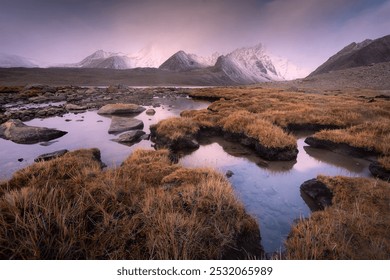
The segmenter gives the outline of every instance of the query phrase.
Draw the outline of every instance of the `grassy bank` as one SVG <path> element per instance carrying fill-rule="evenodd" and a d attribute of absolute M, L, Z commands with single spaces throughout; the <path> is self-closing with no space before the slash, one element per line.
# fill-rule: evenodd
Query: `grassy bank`
<path fill-rule="evenodd" d="M 209 169 L 189 169 L 170 163 L 167 150 L 153 151 L 137 150 L 118 168 L 101 171 L 99 150 L 79 150 L 52 161 L 37 163 L 15 173 L 11 180 L 0 185 L 0 259 L 208 259 L 260 257 L 261 253 L 259 232 L 257 222 L 246 213 L 241 203 L 237 200 L 229 183 L 223 176 Z"/>
<path fill-rule="evenodd" d="M 319 131 L 313 137 L 323 140 L 327 140 L 337 143 L 344 143 L 354 147 L 371 150 L 384 156 L 388 156 L 390 152 L 390 102 L 378 92 L 367 90 L 350 90 L 327 92 L 320 94 L 313 94 L 255 87 L 196 89 L 191 92 L 191 97 L 218 100 L 209 105 L 208 110 L 183 112 L 182 117 L 190 117 L 201 126 L 211 126 L 220 125 L 233 131 L 242 131 L 248 134 L 252 132 L 254 127 L 266 135 L 264 136 L 254 133 L 262 141 L 269 145 L 267 141 L 276 146 L 291 145 L 292 138 L 275 131 L 281 128 L 288 130 L 313 129 Z M 232 119 L 235 114 L 240 116 L 236 126 L 224 126 L 228 120 Z M 266 133 L 264 127 L 268 128 L 274 133 Z M 281 138 L 286 139 L 280 142 Z"/>
<path fill-rule="evenodd" d="M 337 91 L 320 94 L 313 94 L 255 87 L 227 87 L 223 88 L 192 89 L 190 96 L 194 98 L 206 99 L 214 101 L 207 109 L 183 111 L 180 118 L 173 118 L 162 121 L 151 128 L 157 131 L 157 138 L 163 138 L 165 143 L 196 138 L 199 132 L 208 131 L 213 131 L 218 135 L 239 136 L 241 142 L 248 143 L 245 138 L 253 140 L 261 146 L 260 150 L 283 151 L 296 149 L 296 140 L 288 131 L 311 130 L 319 131 L 313 136 L 320 140 L 327 140 L 337 143 L 344 143 L 356 148 L 360 148 L 386 157 L 390 152 L 390 102 L 374 91 Z M 284 160 L 272 155 L 268 159 Z M 289 161 L 293 157 L 286 157 Z"/>
<path fill-rule="evenodd" d="M 242 110 L 257 114 L 262 118 L 282 127 L 310 124 L 318 125 L 346 127 L 376 120 L 390 119 L 390 102 L 380 97 L 376 98 L 378 93 L 370 91 L 343 91 L 343 93 L 338 91 L 321 94 L 315 94 L 296 92 L 291 92 L 287 90 L 281 90 L 251 87 L 241 88 L 230 88 L 196 89 L 191 92 L 191 96 L 200 98 L 213 99 L 222 98 L 214 103 L 208 108 L 214 112 L 230 112 Z"/>
<path fill-rule="evenodd" d="M 287 254 L 287 259 L 390 259 L 390 188 L 390 184 L 379 180 L 363 178 L 331 177 L 318 176 L 318 179 L 326 185 L 333 193 L 332 205 L 324 210 L 312 213 L 309 218 L 299 221 L 293 228 L 286 242 Z"/>

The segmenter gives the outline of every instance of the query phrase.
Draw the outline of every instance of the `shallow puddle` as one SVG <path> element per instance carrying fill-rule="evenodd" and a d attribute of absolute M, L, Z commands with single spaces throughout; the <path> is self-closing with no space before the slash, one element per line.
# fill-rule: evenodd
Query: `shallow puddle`
<path fill-rule="evenodd" d="M 179 160 L 181 164 L 188 167 L 213 167 L 224 173 L 229 170 L 233 171 L 233 176 L 229 178 L 238 196 L 244 204 L 248 212 L 254 216 L 259 222 L 263 245 L 266 252 L 274 252 L 283 249 L 283 243 L 289 231 L 293 222 L 301 217 L 307 217 L 310 213 L 309 207 L 301 196 L 299 187 L 306 180 L 314 178 L 319 174 L 332 175 L 360 176 L 365 177 L 370 176 L 368 169 L 369 161 L 344 156 L 327 151 L 315 149 L 307 146 L 303 141 L 306 135 L 297 135 L 298 140 L 299 152 L 297 160 L 289 162 L 268 162 L 254 155 L 253 151 L 247 149 L 238 144 L 225 141 L 221 138 L 212 138 L 204 139 L 200 142 L 201 147 L 192 153 L 184 156 Z M 53 117 L 45 119 L 35 119 L 26 123 L 27 125 L 48 127 L 63 130 L 69 132 L 64 136 L 49 142 L 30 145 L 23 145 L 0 139 L 0 179 L 8 179 L 17 170 L 33 163 L 34 159 L 41 154 L 64 149 L 70 150 L 95 147 L 100 149 L 103 162 L 109 166 L 119 166 L 131 153 L 135 149 L 141 148 L 152 149 L 152 141 L 144 140 L 129 147 L 110 140 L 119 136 L 107 133 L 111 122 L 110 117 L 100 116 L 94 110 L 78 114 L 69 113 L 61 117 Z M 144 131 L 149 134 L 149 126 L 169 117 L 178 116 L 182 110 L 207 108 L 208 102 L 196 101 L 183 97 L 171 98 L 158 98 L 154 99 L 162 106 L 155 108 L 156 114 L 151 117 L 144 112 L 134 117 L 144 122 Z"/>

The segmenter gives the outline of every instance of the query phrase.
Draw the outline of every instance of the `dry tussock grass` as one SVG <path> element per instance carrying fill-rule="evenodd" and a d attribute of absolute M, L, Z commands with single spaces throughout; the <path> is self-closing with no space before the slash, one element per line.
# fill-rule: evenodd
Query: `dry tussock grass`
<path fill-rule="evenodd" d="M 390 119 L 379 118 L 379 119 L 373 122 L 365 122 L 358 125 L 353 126 L 346 129 L 328 130 L 324 130 L 317 133 L 313 136 L 319 139 L 329 140 L 338 143 L 345 143 L 350 145 L 354 147 L 365 148 L 369 150 L 373 150 L 384 155 L 390 155 Z"/>
<path fill-rule="evenodd" d="M 152 125 L 156 128 L 156 132 L 161 136 L 172 140 L 176 140 L 188 136 L 193 135 L 197 133 L 199 129 L 198 125 L 192 119 L 188 118 L 173 117 L 161 121 L 156 125 Z"/>
<path fill-rule="evenodd" d="M 262 103 L 255 103 L 246 94 L 242 94 L 239 98 L 226 100 L 222 99 L 211 104 L 208 109 L 183 111 L 181 114 L 181 120 L 177 118 L 162 121 L 155 126 L 158 136 L 167 138 L 173 140 L 190 135 L 199 130 L 206 129 L 222 129 L 227 132 L 241 134 L 251 137 L 259 141 L 260 144 L 268 148 L 296 148 L 297 144 L 295 138 L 287 133 L 280 127 L 269 120 L 252 107 L 256 104 L 264 104 Z M 240 99 L 244 96 L 248 99 Z M 228 88 L 229 92 L 232 88 Z"/>
<path fill-rule="evenodd" d="M 167 150 L 153 151 L 139 151 L 134 152 L 121 167 L 105 171 L 98 170 L 99 163 L 93 155 L 93 151 L 71 152 L 65 157 L 46 162 L 36 164 L 15 174 L 13 178 L 1 187 L 3 194 L 0 199 L 0 259 L 217 259 L 225 257 L 235 258 L 242 256 L 247 240 L 253 247 L 251 253 L 260 254 L 259 241 L 258 224 L 245 211 L 241 203 L 237 201 L 230 185 L 223 176 L 209 169 L 186 169 L 170 163 Z M 53 172 L 57 168 L 60 172 Z"/>
<path fill-rule="evenodd" d="M 330 95 L 293 92 L 272 89 L 254 88 L 248 87 L 246 88 L 228 88 L 196 89 L 192 91 L 191 96 L 198 97 L 204 97 L 223 98 L 223 100 L 215 101 L 209 108 L 217 112 L 225 111 L 246 110 L 252 113 L 258 113 L 264 118 L 274 123 L 283 127 L 296 124 L 308 124 L 337 125 L 341 127 L 354 125 L 364 121 L 370 120 L 379 117 L 390 118 L 390 103 L 382 99 L 362 98 L 358 94 L 351 92 L 347 92 L 344 94 L 337 94 Z M 376 102 L 367 102 L 373 100 Z"/>
<path fill-rule="evenodd" d="M 236 111 L 231 114 L 225 118 L 220 121 L 220 125 L 222 126 L 225 131 L 244 134 L 248 136 L 256 139 L 264 146 L 268 148 L 274 148 L 287 147 L 296 148 L 296 140 L 293 136 L 288 134 L 281 128 L 272 124 L 272 123 L 266 120 L 262 119 L 257 115 L 246 111 Z"/>
<path fill-rule="evenodd" d="M 390 184 L 379 180 L 363 178 L 331 177 L 318 176 L 318 179 L 325 183 L 333 192 L 333 205 L 324 210 L 313 213 L 310 218 L 299 221 L 293 228 L 286 242 L 287 254 L 287 259 L 390 259 L 390 222 L 389 218 L 390 210 Z"/>
<path fill-rule="evenodd" d="M 384 157 L 380 157 L 378 160 L 378 161 L 385 169 L 390 170 L 390 156 L 382 156 Z"/>
<path fill-rule="evenodd" d="M 201 98 L 221 99 L 214 102 L 208 107 L 208 111 L 183 113 L 183 116 L 192 117 L 196 122 L 211 126 L 213 116 L 219 116 L 214 123 L 224 123 L 224 119 L 238 112 L 243 116 L 241 126 L 235 125 L 236 131 L 244 131 L 243 127 L 247 127 L 249 122 L 257 119 L 272 122 L 274 130 L 278 126 L 283 128 L 306 127 L 340 127 L 336 130 L 325 130 L 317 133 L 314 137 L 341 143 L 346 143 L 352 146 L 374 150 L 384 155 L 389 155 L 390 151 L 390 102 L 382 98 L 374 98 L 379 93 L 365 90 L 356 91 L 347 90 L 331 92 L 323 94 L 312 94 L 254 87 L 231 87 L 229 88 L 218 88 L 196 89 L 192 91 L 191 96 Z M 280 134 L 275 131 L 267 137 L 270 143 L 276 142 Z M 251 113 L 253 117 L 242 113 L 242 110 Z M 264 137 L 257 135 L 264 141 Z M 260 124 L 257 129 L 262 129 Z M 273 145 L 284 145 L 281 143 Z"/>

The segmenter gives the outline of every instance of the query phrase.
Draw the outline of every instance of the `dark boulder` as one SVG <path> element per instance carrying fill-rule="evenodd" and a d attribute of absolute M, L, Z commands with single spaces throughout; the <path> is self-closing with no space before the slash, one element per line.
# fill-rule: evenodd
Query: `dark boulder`
<path fill-rule="evenodd" d="M 140 120 L 134 118 L 128 117 L 123 117 L 113 116 L 111 122 L 111 124 L 109 128 L 108 133 L 113 134 L 136 129 L 141 129 L 144 127 L 144 123 Z"/>
<path fill-rule="evenodd" d="M 113 141 L 121 143 L 135 143 L 140 141 L 142 136 L 145 135 L 145 132 L 140 130 L 135 130 L 137 131 L 133 131 L 127 132 L 119 136 L 119 138 L 115 139 L 113 139 Z"/>
<path fill-rule="evenodd" d="M 322 182 L 316 179 L 310 179 L 312 180 L 305 181 L 300 187 L 301 191 L 313 202 L 316 207 L 313 207 L 313 204 L 308 203 L 312 211 L 317 210 L 322 210 L 326 207 L 331 205 L 332 203 L 333 194 L 331 190 Z"/>
<path fill-rule="evenodd" d="M 390 170 L 389 170 L 385 168 L 378 162 L 374 162 L 369 165 L 369 169 L 373 176 L 374 176 L 386 181 L 390 181 Z"/>
<path fill-rule="evenodd" d="M 0 125 L 0 137 L 20 144 L 32 144 L 44 141 L 49 141 L 61 137 L 67 133 L 67 132 L 49 128 L 42 127 L 28 126 L 21 121 L 17 119 L 12 119 Z"/>
<path fill-rule="evenodd" d="M 43 154 L 38 156 L 38 157 L 34 159 L 35 162 L 46 161 L 53 160 L 51 159 L 57 158 L 66 154 L 69 151 L 66 149 L 62 149 L 64 150 L 59 150 L 54 152 L 48 153 Z"/>

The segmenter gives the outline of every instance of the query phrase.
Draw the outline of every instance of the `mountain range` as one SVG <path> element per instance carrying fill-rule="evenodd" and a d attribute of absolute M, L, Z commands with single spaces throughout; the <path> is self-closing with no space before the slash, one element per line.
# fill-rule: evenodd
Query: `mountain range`
<path fill-rule="evenodd" d="M 195 54 L 190 54 L 181 50 L 167 58 L 167 55 L 153 45 L 151 45 L 132 55 L 121 53 L 107 52 L 103 50 L 99 50 L 88 56 L 79 62 L 75 63 L 56 65 L 52 67 L 69 68 L 93 68 L 116 69 L 153 68 L 157 68 L 160 70 L 177 72 L 188 71 L 194 71 L 202 69 L 215 72 L 220 72 L 234 83 L 241 84 L 245 84 L 268 81 L 293 79 L 305 77 L 308 73 L 296 66 L 286 59 L 281 57 L 276 56 L 269 52 L 261 43 L 253 47 L 248 47 L 237 49 L 225 55 L 221 55 L 217 52 L 208 57 L 199 56 Z M 12 64 L 12 61 L 5 64 L 0 62 L 0 67 L 38 67 L 34 63 L 29 64 L 27 59 L 15 56 L 15 62 L 21 61 L 25 61 L 25 64 L 18 63 Z"/>
<path fill-rule="evenodd" d="M 137 85 L 162 84 L 215 85 L 227 85 L 250 84 L 268 81 L 276 81 L 291 80 L 306 77 L 308 73 L 284 58 L 273 55 L 261 43 L 255 46 L 240 48 L 224 55 L 217 53 L 204 57 L 181 50 L 173 54 L 165 53 L 154 45 L 150 45 L 134 54 L 115 53 L 99 50 L 76 63 L 57 65 L 45 69 L 56 69 L 62 74 L 71 77 L 75 69 L 83 70 L 84 75 L 100 73 L 94 70 L 107 70 L 106 75 L 119 75 L 121 79 L 125 79 L 128 83 Z M 365 73 L 371 78 L 369 68 L 379 63 L 390 63 L 390 35 L 373 40 L 368 39 L 358 43 L 352 43 L 342 49 L 311 73 L 308 77 L 317 77 L 337 71 L 366 67 Z M 44 67 L 29 59 L 14 55 L 0 54 L 0 68 L 10 68 L 14 67 L 31 68 Z M 110 69 L 122 69 L 128 72 L 116 73 Z M 387 73 L 379 74 L 386 77 Z M 338 76 L 332 75 L 333 79 Z"/>

